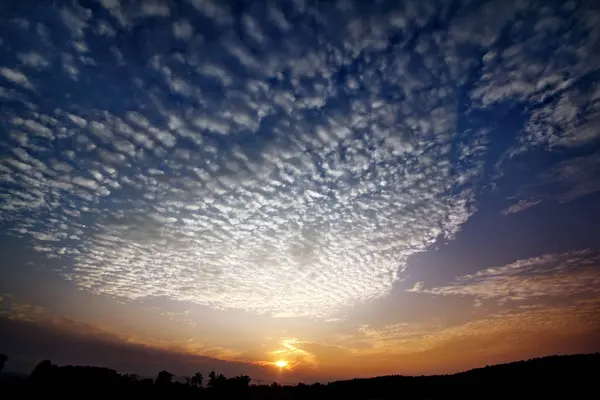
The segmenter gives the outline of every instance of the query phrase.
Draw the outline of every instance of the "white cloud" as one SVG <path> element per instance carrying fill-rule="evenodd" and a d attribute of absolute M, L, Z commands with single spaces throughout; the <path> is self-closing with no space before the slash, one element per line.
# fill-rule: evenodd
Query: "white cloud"
<path fill-rule="evenodd" d="M 60 10 L 59 14 L 62 21 L 65 26 L 70 30 L 72 34 L 75 39 L 82 39 L 84 36 L 84 31 L 88 26 L 87 21 L 91 16 L 91 10 L 86 8 L 81 7 L 77 5 L 73 7 L 64 7 Z"/>
<path fill-rule="evenodd" d="M 190 23 L 186 20 L 181 20 L 174 23 L 173 24 L 173 33 L 175 37 L 182 39 L 188 39 L 193 36 L 194 32 L 194 30 Z"/>
<path fill-rule="evenodd" d="M 257 43 L 261 45 L 265 45 L 267 38 L 263 32 L 262 33 L 262 28 L 258 25 L 257 21 L 250 15 L 247 14 L 242 17 L 242 23 L 244 27 L 245 33 Z"/>
<path fill-rule="evenodd" d="M 166 3 L 158 1 L 152 0 L 147 0 L 142 3 L 141 8 L 141 13 L 146 16 L 155 16 L 168 17 L 170 14 L 170 9 Z"/>
<path fill-rule="evenodd" d="M 213 0 L 188 0 L 188 2 L 202 14 L 220 24 L 228 24 L 232 22 L 231 12 L 226 8 L 226 3 L 221 2 Z"/>
<path fill-rule="evenodd" d="M 28 77 L 19 71 L 10 68 L 0 67 L 0 76 L 13 83 L 21 86 L 27 89 L 32 90 L 34 88 Z"/>
<path fill-rule="evenodd" d="M 273 5 L 269 5 L 268 12 L 269 16 L 273 22 L 277 25 L 279 29 L 283 31 L 287 31 L 291 28 L 291 24 L 287 20 L 283 12 Z"/>
<path fill-rule="evenodd" d="M 24 119 L 19 117 L 15 117 L 11 119 L 11 124 L 25 129 L 30 133 L 37 136 L 48 139 L 52 140 L 54 137 L 52 130 L 44 124 L 39 122 L 34 119 Z"/>
<path fill-rule="evenodd" d="M 197 70 L 199 74 L 209 77 L 217 78 L 224 86 L 229 86 L 232 82 L 232 78 L 229 72 L 227 71 L 221 66 L 206 62 L 199 66 Z"/>
<path fill-rule="evenodd" d="M 527 209 L 537 205 L 541 203 L 543 201 L 541 200 L 527 200 L 521 199 L 516 203 L 511 205 L 501 212 L 505 215 L 521 212 Z"/>
<path fill-rule="evenodd" d="M 25 53 L 18 53 L 17 58 L 24 64 L 30 67 L 37 68 L 41 68 L 46 67 L 50 64 L 49 61 L 44 58 L 41 54 L 34 52 L 27 52 Z"/>

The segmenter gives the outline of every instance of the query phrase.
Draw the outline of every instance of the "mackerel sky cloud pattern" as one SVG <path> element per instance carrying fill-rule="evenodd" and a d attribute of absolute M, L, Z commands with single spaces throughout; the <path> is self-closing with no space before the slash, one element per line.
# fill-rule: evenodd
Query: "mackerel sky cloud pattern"
<path fill-rule="evenodd" d="M 401 276 L 409 256 L 425 250 L 437 240 L 450 241 L 477 209 L 477 198 L 488 182 L 501 179 L 498 168 L 532 149 L 574 148 L 597 141 L 600 104 L 598 80 L 588 81 L 598 70 L 598 14 L 566 3 L 545 9 L 527 1 L 509 6 L 504 2 L 450 6 L 443 2 L 351 2 L 253 2 L 242 9 L 217 1 L 163 2 L 98 1 L 64 2 L 61 7 L 40 6 L 31 16 L 18 8 L 5 26 L 1 45 L 0 90 L 3 135 L 0 165 L 0 219 L 14 235 L 30 239 L 32 247 L 46 258 L 62 260 L 61 275 L 86 291 L 123 299 L 165 298 L 223 309 L 238 309 L 277 316 L 329 317 L 350 305 L 386 296 Z M 486 111 L 507 100 L 524 103 L 530 110 L 522 129 L 497 150 L 489 127 L 481 123 Z M 600 190 L 591 172 L 574 176 L 564 173 L 565 161 L 550 175 L 587 195 Z M 552 196 L 539 189 L 507 208 L 506 215 L 534 207 Z M 597 155 L 584 154 L 592 168 L 598 168 Z"/>

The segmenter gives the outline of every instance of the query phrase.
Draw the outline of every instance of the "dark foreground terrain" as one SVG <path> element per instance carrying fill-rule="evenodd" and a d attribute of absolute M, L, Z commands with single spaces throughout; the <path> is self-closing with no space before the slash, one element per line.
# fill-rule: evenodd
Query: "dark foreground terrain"
<path fill-rule="evenodd" d="M 584 355 L 553 356 L 485 367 L 451 375 L 413 377 L 396 375 L 364 379 L 357 379 L 320 384 L 288 386 L 272 385 L 253 385 L 249 376 L 228 378 L 220 374 L 211 373 L 205 383 L 200 373 L 188 378 L 186 383 L 172 382 L 172 374 L 162 370 L 155 379 L 143 379 L 131 374 L 122 375 L 111 369 L 85 366 L 57 366 L 48 361 L 40 362 L 28 377 L 19 377 L 3 373 L 0 382 L 0 399 L 47 398 L 108 398 L 112 396 L 120 398 L 193 399 L 491 399 L 512 399 L 516 398 L 531 399 L 600 399 L 600 353 Z"/>

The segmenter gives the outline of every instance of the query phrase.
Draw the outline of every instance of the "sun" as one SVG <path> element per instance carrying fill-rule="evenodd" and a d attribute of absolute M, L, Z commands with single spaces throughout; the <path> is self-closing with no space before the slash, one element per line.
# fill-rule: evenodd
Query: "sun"
<path fill-rule="evenodd" d="M 282 368 L 284 368 L 288 366 L 288 362 L 284 360 L 279 360 L 274 363 L 277 367 Z"/>

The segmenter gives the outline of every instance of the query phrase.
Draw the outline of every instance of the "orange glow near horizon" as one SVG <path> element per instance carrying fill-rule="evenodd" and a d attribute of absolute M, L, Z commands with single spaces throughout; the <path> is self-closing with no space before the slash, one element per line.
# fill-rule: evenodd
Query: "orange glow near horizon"
<path fill-rule="evenodd" d="M 274 364 L 281 369 L 285 368 L 289 365 L 287 361 L 283 360 L 279 360 L 274 363 Z"/>

